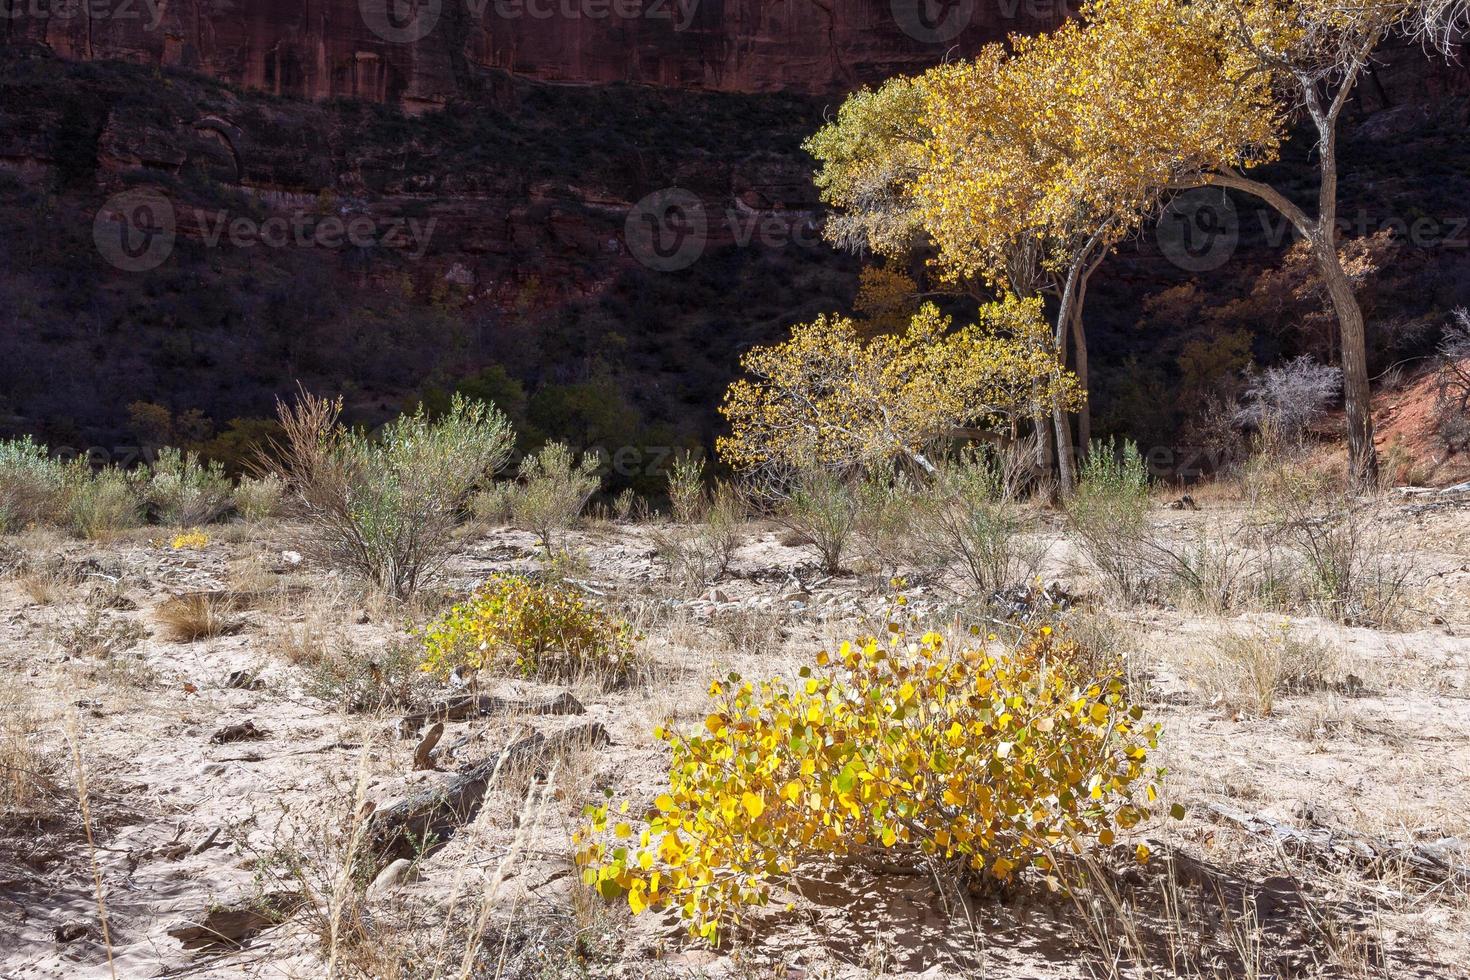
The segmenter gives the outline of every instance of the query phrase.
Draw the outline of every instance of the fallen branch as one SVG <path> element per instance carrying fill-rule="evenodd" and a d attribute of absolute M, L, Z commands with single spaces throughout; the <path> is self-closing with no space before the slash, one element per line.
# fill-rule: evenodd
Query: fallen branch
<path fill-rule="evenodd" d="M 516 714 L 527 715 L 578 715 L 586 713 L 583 705 L 569 693 L 563 692 L 549 698 L 519 701 L 488 695 L 466 696 L 435 703 L 425 710 L 405 716 L 399 724 L 400 737 L 409 738 L 417 734 L 424 724 L 433 721 L 461 721 L 469 718 Z"/>
<path fill-rule="evenodd" d="M 531 764 L 538 772 L 548 759 L 572 749 L 609 742 L 607 733 L 601 724 L 592 722 L 547 735 L 537 732 L 512 742 L 496 755 L 462 771 L 444 784 L 427 789 L 370 815 L 365 833 L 375 872 L 397 858 L 417 856 L 447 842 L 458 829 L 474 819 L 481 807 L 490 785 L 502 774 Z"/>
<path fill-rule="evenodd" d="M 1420 844 L 1402 844 L 1386 841 L 1356 832 L 1316 825 L 1302 829 L 1259 814 L 1251 814 L 1214 802 L 1204 804 L 1209 811 L 1253 833 L 1266 835 L 1286 846 L 1325 863 L 1347 861 L 1358 864 L 1377 867 L 1396 862 L 1404 864 L 1422 877 L 1432 881 L 1455 879 L 1470 880 L 1470 844 L 1455 838 Z"/>

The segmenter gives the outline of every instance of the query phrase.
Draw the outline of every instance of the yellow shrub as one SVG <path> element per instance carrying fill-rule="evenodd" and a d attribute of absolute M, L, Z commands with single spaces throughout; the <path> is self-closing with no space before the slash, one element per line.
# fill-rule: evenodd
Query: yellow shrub
<path fill-rule="evenodd" d="M 654 732 L 673 749 L 668 791 L 658 796 L 639 829 L 614 818 L 611 845 L 601 842 L 610 820 L 608 805 L 588 808 L 589 824 L 575 838 L 584 881 L 609 899 L 625 895 L 634 913 L 650 907 L 676 907 L 693 932 L 712 939 L 743 905 L 763 903 L 805 857 L 844 856 L 886 847 L 964 863 L 971 871 L 1006 881 L 1028 865 L 1049 872 L 1050 854 L 1113 842 L 1114 831 L 1138 824 L 1157 794 L 1146 756 L 1157 740 L 1158 727 L 1142 724 L 1142 708 L 1129 704 L 1119 672 L 1086 677 L 1076 644 L 1045 626 L 1006 651 L 992 642 L 950 652 L 938 633 L 915 638 L 893 625 L 889 643 L 844 644 L 834 658 L 822 653 L 796 686 L 779 679 L 753 684 L 734 675 L 711 686 L 712 709 L 697 735 Z"/>
<path fill-rule="evenodd" d="M 192 549 L 196 550 L 206 548 L 209 542 L 208 535 L 197 529 L 177 535 L 171 542 L 172 549 L 177 550 Z"/>
<path fill-rule="evenodd" d="M 634 667 L 634 635 L 630 626 L 588 605 L 580 592 L 558 583 L 539 583 L 518 575 L 496 575 L 483 584 L 467 602 L 457 605 L 424 631 L 425 671 L 447 673 L 458 666 L 505 671 L 543 678 L 566 678 L 590 673 L 611 681 L 622 679 Z"/>

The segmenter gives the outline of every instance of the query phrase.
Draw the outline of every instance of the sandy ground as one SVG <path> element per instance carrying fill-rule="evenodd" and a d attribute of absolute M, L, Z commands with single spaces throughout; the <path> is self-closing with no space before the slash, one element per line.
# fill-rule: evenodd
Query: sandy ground
<path fill-rule="evenodd" d="M 962 900 L 926 877 L 815 863 L 804 868 L 789 910 L 775 904 L 718 951 L 686 939 L 673 919 L 602 905 L 582 892 L 568 858 L 581 807 L 607 788 L 640 808 L 657 794 L 667 758 L 650 732 L 657 723 L 698 724 L 710 676 L 733 668 L 749 676 L 790 673 L 818 649 L 881 623 L 883 590 L 875 576 L 824 577 L 773 528 L 752 526 L 730 577 L 710 589 L 681 595 L 668 585 L 649 527 L 600 525 L 576 533 L 574 578 L 636 617 L 652 663 L 643 681 L 619 692 L 571 684 L 585 716 L 508 716 L 448 723 L 440 772 L 413 772 L 414 739 L 397 735 L 403 708 L 351 713 L 300 653 L 315 640 L 368 662 L 387 657 L 435 604 L 408 611 L 363 599 L 335 577 L 292 564 L 286 528 L 227 528 L 200 551 L 173 550 L 158 529 L 103 546 L 30 534 L 11 543 L 51 577 L 15 573 L 0 583 L 0 674 L 55 789 L 32 813 L 6 814 L 0 833 L 0 977 L 319 977 L 328 975 L 729 977 L 1106 977 L 1122 931 L 1135 930 L 1159 977 L 1192 954 L 1202 975 L 1470 977 L 1470 882 L 1418 877 L 1401 861 L 1282 844 L 1221 814 L 1266 817 L 1290 828 L 1358 833 L 1388 849 L 1427 842 L 1463 863 L 1454 841 L 1470 837 L 1470 502 L 1395 507 L 1390 539 L 1410 564 L 1414 612 L 1401 632 L 1349 627 L 1315 618 L 1127 606 L 1102 591 L 1066 540 L 1052 542 L 1046 574 L 1113 619 L 1163 735 L 1167 803 L 1183 803 L 1188 816 L 1138 828 L 1157 856 L 1143 869 L 1125 859 L 1135 841 L 1120 842 L 1110 887 L 1122 904 L 1055 896 L 1024 884 L 1002 894 Z M 476 818 L 394 884 L 380 883 L 362 901 L 343 868 L 357 814 L 440 780 L 528 732 L 591 723 L 603 724 L 612 742 L 497 781 Z M 1265 718 L 1227 703 L 1204 674 L 1223 634 L 1283 630 L 1331 648 L 1333 684 L 1283 696 Z M 234 612 L 228 634 L 188 643 L 166 639 L 157 610 L 167 597 L 212 589 L 267 596 Z M 493 571 L 537 566 L 531 537 L 497 529 L 464 537 L 445 588 L 465 590 Z M 239 946 L 199 945 L 188 927 L 264 906 L 281 910 L 246 927 Z M 1158 522 L 1183 532 L 1228 521 L 1233 504 L 1206 501 L 1201 513 L 1160 511 Z M 117 653 L 78 652 L 78 634 L 141 630 L 137 644 Z M 491 680 L 484 689 L 520 699 L 558 692 L 529 682 Z M 220 729 L 251 721 L 257 738 L 212 742 Z M 483 959 L 464 969 L 465 935 L 484 936 Z M 78 806 L 78 760 L 86 781 L 89 821 Z M 918 590 L 915 603 L 937 609 L 947 600 Z M 98 918 L 98 882 L 106 905 L 107 942 Z M 445 695 L 418 680 L 416 698 Z"/>

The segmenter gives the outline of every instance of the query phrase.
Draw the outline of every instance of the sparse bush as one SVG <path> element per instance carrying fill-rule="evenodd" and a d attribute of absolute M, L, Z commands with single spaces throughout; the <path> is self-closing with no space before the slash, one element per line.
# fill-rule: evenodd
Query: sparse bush
<path fill-rule="evenodd" d="M 1260 456 L 1248 465 L 1247 490 L 1258 539 L 1269 553 L 1263 565 L 1269 572 L 1278 600 L 1284 599 L 1343 622 L 1370 625 L 1392 625 L 1402 616 L 1409 568 L 1393 556 L 1376 521 L 1381 505 L 1377 499 L 1355 497 L 1331 474 L 1312 472 L 1299 465 L 1271 456 Z"/>
<path fill-rule="evenodd" d="M 808 543 L 815 553 L 824 572 L 831 574 L 839 572 L 852 537 L 857 530 L 861 508 L 858 493 L 849 479 L 825 469 L 811 468 L 796 473 L 787 487 L 779 491 L 776 515 L 777 520 Z"/>
<path fill-rule="evenodd" d="M 975 592 L 984 596 L 1013 583 L 1028 583 L 1038 573 L 1044 552 L 1033 522 L 1008 495 L 1004 471 L 1000 461 L 986 450 L 970 449 L 939 465 L 932 494 L 920 503 L 918 527 L 927 552 L 943 557 L 947 565 L 958 566 Z"/>
<path fill-rule="evenodd" d="M 701 519 L 707 504 L 704 483 L 704 460 L 689 453 L 682 453 L 674 459 L 667 472 L 667 483 L 673 521 L 680 524 L 691 524 Z"/>
<path fill-rule="evenodd" d="M 242 477 L 233 491 L 232 500 L 235 509 L 245 520 L 253 522 L 264 521 L 276 516 L 281 510 L 286 492 L 286 484 L 279 475 L 269 473 L 259 477 Z"/>
<path fill-rule="evenodd" d="M 725 577 L 742 539 L 742 529 L 747 510 L 745 500 L 736 488 L 723 482 L 717 483 L 712 492 L 706 492 L 703 481 L 703 462 L 686 457 L 671 468 L 668 474 L 669 490 L 675 525 L 656 534 L 656 542 L 676 581 L 686 586 L 699 587 Z"/>
<path fill-rule="evenodd" d="M 557 538 L 573 526 L 601 482 L 597 474 L 599 460 L 591 454 L 585 454 L 579 463 L 570 447 L 560 442 L 547 443 L 540 452 L 525 459 L 520 468 L 521 483 L 510 492 L 509 507 L 513 521 L 518 527 L 536 534 L 544 548 L 551 551 Z"/>
<path fill-rule="evenodd" d="M 1118 452 L 1111 444 L 1094 443 L 1081 469 L 1079 484 L 1067 508 L 1068 522 L 1088 557 L 1126 599 L 1137 600 L 1147 595 L 1157 577 L 1157 557 L 1153 544 L 1153 530 L 1149 519 L 1150 501 L 1149 479 L 1144 461 L 1133 443 L 1126 441 Z"/>
<path fill-rule="evenodd" d="M 308 628 L 286 634 L 281 641 L 289 659 L 307 671 L 305 689 L 308 694 L 350 713 L 364 713 L 400 707 L 412 702 L 416 681 L 423 677 L 419 652 L 412 644 L 398 640 L 379 648 L 367 648 L 346 637 L 339 637 L 334 643 L 311 623 Z"/>
<path fill-rule="evenodd" d="M 641 499 L 630 486 L 621 491 L 613 501 L 613 512 L 616 519 L 620 522 L 628 522 L 632 517 L 635 510 Z"/>
<path fill-rule="evenodd" d="M 222 467 L 216 461 L 203 462 L 194 452 L 165 447 L 159 451 L 144 492 L 147 503 L 155 509 L 159 520 L 168 526 L 195 526 L 209 523 L 217 519 L 229 506 L 233 488 Z"/>
<path fill-rule="evenodd" d="M 887 583 L 907 566 L 921 577 L 936 569 L 941 562 L 919 545 L 915 532 L 916 518 L 923 499 L 920 492 L 902 471 L 875 469 L 867 474 L 856 490 L 857 501 L 856 548 L 870 571 Z"/>
<path fill-rule="evenodd" d="M 673 750 L 668 789 L 654 800 L 640 830 L 611 816 L 609 805 L 588 807 L 589 825 L 578 833 L 576 857 L 585 881 L 606 898 L 626 897 L 632 910 L 675 908 L 693 932 L 712 940 L 747 906 L 762 904 L 809 858 L 855 856 L 883 849 L 970 877 L 1008 881 L 1027 866 L 1052 873 L 1055 850 L 1113 844 L 1115 834 L 1142 821 L 1156 774 L 1145 765 L 1159 733 L 1129 701 L 1117 670 L 1093 676 L 1081 669 L 1076 645 L 1045 626 L 1006 650 L 982 646 L 948 647 L 939 634 L 911 635 L 896 625 L 886 646 L 873 639 L 842 646 L 833 658 L 822 652 L 795 684 L 779 678 L 752 684 L 735 675 L 711 685 L 711 709 L 697 733 L 654 731 Z M 610 848 L 598 839 L 609 829 L 617 840 Z"/>
<path fill-rule="evenodd" d="M 625 681 L 636 665 L 635 637 L 630 626 L 589 605 L 580 592 L 560 583 L 539 583 L 518 575 L 496 575 L 482 585 L 468 601 L 457 605 L 424 631 L 424 669 L 445 675 L 457 667 L 504 672 L 544 679 L 574 679 L 590 676 L 607 685 Z"/>
<path fill-rule="evenodd" d="M 1300 445 L 1310 427 L 1323 418 L 1341 389 L 1342 377 L 1340 369 L 1321 364 L 1309 356 L 1301 356 L 1280 366 L 1249 377 L 1241 406 L 1234 415 L 1237 424 L 1257 429 L 1268 424 L 1275 428 L 1281 439 L 1292 445 Z"/>
<path fill-rule="evenodd" d="M 385 426 L 377 438 L 345 429 L 339 422 L 342 400 L 331 402 L 304 393 L 295 406 L 279 405 L 286 443 L 279 448 L 279 476 L 291 486 L 287 505 L 309 528 L 302 547 L 315 560 L 349 570 L 396 598 L 405 598 L 436 575 L 447 559 L 450 536 L 473 492 L 489 480 L 508 458 L 515 437 L 504 417 L 491 406 L 455 397 L 448 413 L 435 420 L 421 410 Z"/>

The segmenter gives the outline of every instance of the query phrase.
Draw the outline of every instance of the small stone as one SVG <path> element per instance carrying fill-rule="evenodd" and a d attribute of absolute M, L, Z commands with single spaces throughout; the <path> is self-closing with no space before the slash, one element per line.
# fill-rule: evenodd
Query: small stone
<path fill-rule="evenodd" d="M 379 897 L 398 885 L 408 883 L 418 879 L 419 875 L 414 867 L 413 861 L 407 858 L 400 858 L 389 864 L 374 880 L 368 890 L 368 896 L 374 898 Z"/>

